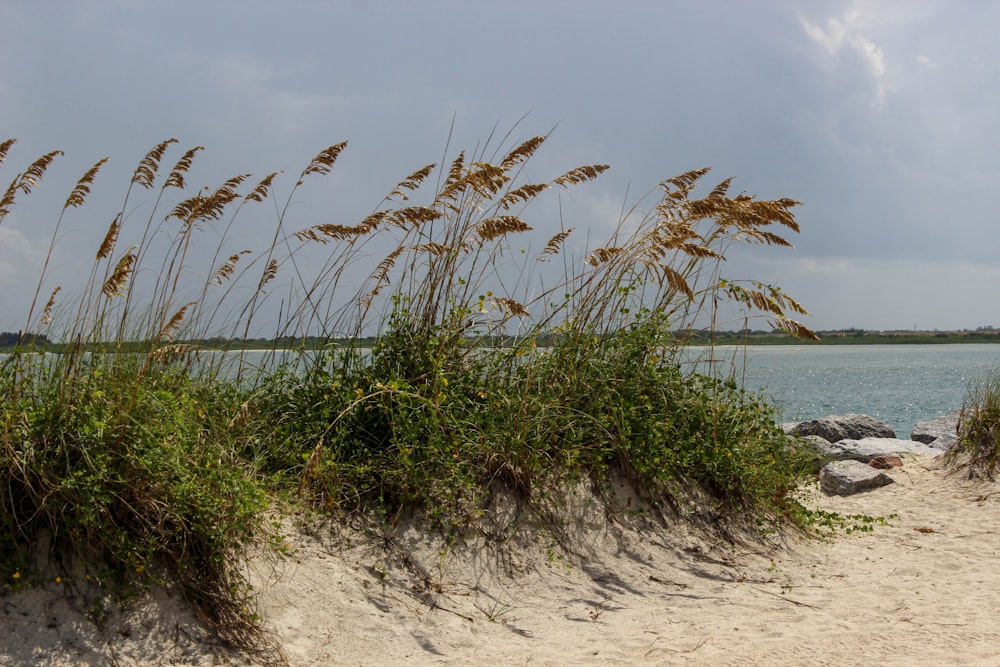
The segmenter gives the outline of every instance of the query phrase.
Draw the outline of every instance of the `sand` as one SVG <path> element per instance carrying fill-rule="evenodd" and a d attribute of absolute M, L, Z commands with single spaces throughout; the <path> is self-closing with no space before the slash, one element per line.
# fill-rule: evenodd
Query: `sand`
<path fill-rule="evenodd" d="M 573 533 L 561 540 L 545 530 L 491 549 L 480 544 L 450 548 L 411 527 L 382 540 L 366 539 L 349 527 L 296 529 L 288 537 L 294 555 L 275 561 L 254 560 L 250 566 L 263 615 L 290 665 L 578 664 L 813 665 L 1000 665 L 1000 618 L 993 606 L 1000 593 L 1000 490 L 991 482 L 966 480 L 964 473 L 949 474 L 937 459 L 922 458 L 889 472 L 895 484 L 851 497 L 827 497 L 813 487 L 803 490 L 805 505 L 841 514 L 892 518 L 869 531 L 839 532 L 827 540 L 787 535 L 766 544 L 730 544 L 676 524 L 666 527 L 627 517 L 609 522 L 606 513 L 581 495 L 575 508 Z M 20 593 L 1 599 L 0 664 L 97 665 L 248 664 L 214 644 L 195 618 L 165 591 L 157 591 L 99 631 L 59 598 L 59 584 Z M 849 519 L 846 526 L 869 524 Z"/>

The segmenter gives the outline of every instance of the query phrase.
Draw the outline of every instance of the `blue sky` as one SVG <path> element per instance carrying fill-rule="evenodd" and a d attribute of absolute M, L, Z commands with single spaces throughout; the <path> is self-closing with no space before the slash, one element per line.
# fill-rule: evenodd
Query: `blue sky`
<path fill-rule="evenodd" d="M 86 211 L 74 212 L 57 252 L 54 278 L 66 282 L 84 274 L 138 160 L 158 141 L 175 136 L 183 149 L 205 145 L 188 182 L 205 186 L 237 173 L 298 172 L 321 147 L 348 139 L 349 147 L 323 186 L 304 192 L 297 206 L 303 227 L 328 220 L 332 209 L 344 224 L 361 218 L 405 175 L 427 162 L 440 162 L 451 128 L 453 148 L 472 148 L 497 127 L 521 139 L 552 131 L 551 139 L 531 163 L 531 177 L 548 178 L 580 164 L 609 163 L 613 168 L 599 180 L 562 196 L 563 215 L 598 239 L 610 232 L 622 207 L 666 178 L 695 167 L 712 166 L 714 182 L 733 175 L 736 188 L 764 198 L 786 196 L 801 200 L 796 250 L 733 250 L 726 273 L 780 285 L 812 311 L 803 321 L 814 328 L 951 329 L 998 325 L 1000 174 L 1000 43 L 995 39 L 1000 3 L 965 0 L 612 2 L 567 1 L 255 2 L 77 2 L 0 0 L 0 137 L 20 140 L 0 171 L 4 184 L 40 154 L 58 148 L 65 152 L 39 189 L 0 224 L 0 330 L 21 328 L 25 312 L 24 279 L 33 287 L 58 210 L 76 179 L 99 158 L 111 156 Z M 552 207 L 541 206 L 531 222 L 546 231 Z M 249 240 L 266 229 L 250 224 L 240 232 Z"/>

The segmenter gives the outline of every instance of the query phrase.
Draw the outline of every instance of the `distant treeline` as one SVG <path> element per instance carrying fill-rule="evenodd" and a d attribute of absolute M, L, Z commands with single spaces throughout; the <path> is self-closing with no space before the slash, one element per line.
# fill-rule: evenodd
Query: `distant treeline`
<path fill-rule="evenodd" d="M 691 345 L 721 344 L 726 345 L 862 345 L 885 344 L 951 344 L 1000 343 L 1000 330 L 989 327 L 973 330 L 951 331 L 867 331 L 859 329 L 847 329 L 817 332 L 821 339 L 816 342 L 793 337 L 781 330 L 704 331 L 675 331 L 676 340 Z M 364 349 L 374 347 L 378 342 L 376 337 L 338 338 L 308 336 L 298 337 L 235 339 L 217 337 L 168 343 L 205 349 L 301 349 L 312 350 L 351 347 Z M 0 332 L 0 351 L 12 353 L 18 346 L 46 352 L 61 353 L 67 350 L 68 344 L 53 342 L 44 334 Z M 147 352 L 154 347 L 162 347 L 164 343 L 153 343 L 149 341 L 135 341 L 120 343 L 89 344 L 88 349 L 92 351 Z M 518 338 L 507 336 L 487 336 L 468 340 L 467 345 L 481 347 L 509 347 L 524 341 Z M 539 347 L 549 347 L 555 343 L 558 334 L 546 334 L 534 337 L 534 343 Z"/>

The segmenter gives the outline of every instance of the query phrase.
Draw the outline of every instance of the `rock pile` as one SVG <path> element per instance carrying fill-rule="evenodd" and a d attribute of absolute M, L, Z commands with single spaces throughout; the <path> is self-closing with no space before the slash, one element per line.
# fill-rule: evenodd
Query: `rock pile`
<path fill-rule="evenodd" d="M 948 415 L 931 420 L 919 422 L 913 430 L 910 440 L 899 439 L 890 426 L 868 415 L 858 414 L 831 416 L 799 423 L 785 425 L 785 433 L 812 448 L 825 459 L 835 459 L 820 470 L 820 486 L 827 494 L 848 495 L 876 488 L 893 482 L 892 478 L 879 470 L 901 464 L 902 458 L 908 455 L 937 455 L 949 450 L 958 440 L 956 433 L 961 411 L 957 410 Z"/>

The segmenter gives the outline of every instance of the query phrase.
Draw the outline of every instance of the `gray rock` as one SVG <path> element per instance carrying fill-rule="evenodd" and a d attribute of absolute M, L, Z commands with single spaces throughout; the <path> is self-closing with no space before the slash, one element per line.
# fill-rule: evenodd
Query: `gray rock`
<path fill-rule="evenodd" d="M 958 442 L 957 429 L 959 420 L 962 410 L 958 409 L 949 414 L 929 420 L 917 422 L 910 436 L 912 440 L 927 444 L 941 451 L 947 451 Z"/>
<path fill-rule="evenodd" d="M 893 483 L 892 478 L 880 471 L 866 464 L 853 460 L 833 461 L 820 470 L 820 485 L 823 492 L 832 495 L 839 495 L 846 496 L 873 489 Z"/>
<path fill-rule="evenodd" d="M 847 439 L 880 438 L 897 438 L 894 430 L 886 424 L 870 416 L 861 414 L 848 414 L 837 416 L 829 416 L 800 423 L 794 426 L 789 433 L 793 435 L 817 435 L 832 443 Z"/>
<path fill-rule="evenodd" d="M 907 455 L 941 455 L 941 450 L 916 441 L 891 438 L 878 438 L 870 437 L 859 439 L 845 439 L 828 445 L 829 453 L 839 459 L 853 459 L 858 461 L 867 462 L 878 456 Z"/>

